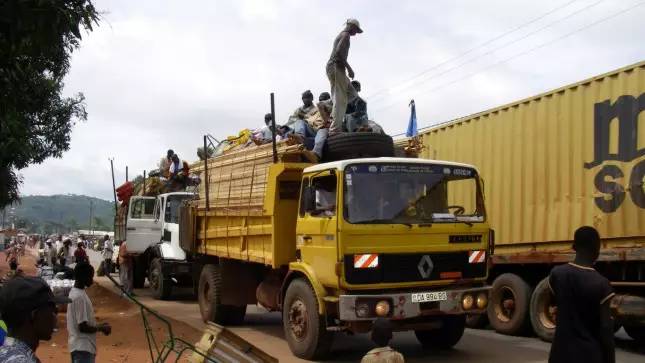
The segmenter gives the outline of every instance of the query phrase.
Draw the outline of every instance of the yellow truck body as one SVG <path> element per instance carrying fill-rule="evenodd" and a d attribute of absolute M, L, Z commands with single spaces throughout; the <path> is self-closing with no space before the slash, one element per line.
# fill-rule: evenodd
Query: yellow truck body
<path fill-rule="evenodd" d="M 483 314 L 488 300 L 486 285 L 490 237 L 479 174 L 474 166 L 456 163 L 396 158 L 353 159 L 313 165 L 299 162 L 297 147 L 278 144 L 279 162 L 273 163 L 270 145 L 223 155 L 193 167 L 203 180 L 198 199 L 187 204 L 182 211 L 180 239 L 183 247 L 201 267 L 198 297 L 204 319 L 221 322 L 233 316 L 243 317 L 243 309 L 247 303 L 258 303 L 270 310 L 282 310 L 287 340 L 295 355 L 305 358 L 318 357 L 328 350 L 328 335 L 336 331 L 369 331 L 373 320 L 379 316 L 391 319 L 397 330 L 416 330 L 422 344 L 454 345 L 462 335 L 444 333 L 453 326 L 463 327 L 465 314 Z M 329 209 L 319 209 L 324 193 L 333 190 Z M 457 190 L 470 187 L 470 195 L 456 201 Z M 395 216 L 389 208 L 397 202 L 401 213 Z M 307 333 L 302 331 L 317 327 L 323 330 Z M 298 324 L 299 319 L 304 315 L 308 323 Z"/>

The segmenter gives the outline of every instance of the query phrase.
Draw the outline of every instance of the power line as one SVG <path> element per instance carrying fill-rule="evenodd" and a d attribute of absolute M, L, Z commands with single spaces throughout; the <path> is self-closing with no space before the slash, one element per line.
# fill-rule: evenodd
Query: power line
<path fill-rule="evenodd" d="M 528 33 L 523 36 L 510 41 L 503 44 L 486 52 L 471 58 L 454 66 L 436 74 L 430 76 L 418 82 L 419 84 L 427 82 L 429 80 L 437 78 L 473 62 L 484 56 L 491 54 L 501 49 L 505 48 L 551 27 L 556 24 L 581 13 L 599 4 L 606 0 L 599 0 L 563 17 L 556 20 L 538 29 Z M 416 85 L 411 84 L 406 86 L 405 86 L 395 92 L 400 92 Z"/>
<path fill-rule="evenodd" d="M 407 83 L 431 71 L 460 58 L 476 50 L 517 31 L 542 19 L 580 0 L 572 0 L 549 11 L 533 19 L 497 36 L 486 41 L 456 56 L 435 65 L 399 83 L 399 85 Z M 369 99 L 385 92 L 391 88 L 381 88 L 365 98 Z"/>
<path fill-rule="evenodd" d="M 501 61 L 495 63 L 484 68 L 436 87 L 427 90 L 419 94 L 426 94 L 434 92 L 438 90 L 472 77 L 477 74 L 481 73 L 517 58 L 525 55 L 534 51 L 561 40 L 599 24 L 623 14 L 633 9 L 645 4 L 645 1 L 641 1 L 629 7 L 606 17 L 601 18 L 593 22 L 568 33 L 527 50 L 516 54 Z M 374 111 L 380 111 L 388 108 L 394 105 L 398 104 L 398 102 L 394 102 L 381 108 L 378 108 Z M 453 120 L 418 129 L 421 130 L 432 127 L 436 127 L 446 123 L 452 122 Z"/>

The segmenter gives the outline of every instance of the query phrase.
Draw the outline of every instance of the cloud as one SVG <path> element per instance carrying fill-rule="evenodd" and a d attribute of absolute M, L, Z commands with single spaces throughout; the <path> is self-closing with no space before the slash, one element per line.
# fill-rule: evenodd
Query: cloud
<path fill-rule="evenodd" d="M 153 168 L 167 148 L 173 148 L 183 158 L 192 162 L 205 132 L 221 138 L 245 128 L 259 127 L 269 107 L 269 92 L 275 92 L 278 120 L 284 120 L 299 105 L 301 92 L 309 88 L 316 94 L 330 88 L 324 70 L 333 40 L 347 18 L 358 17 L 366 33 L 353 37 L 349 60 L 363 86 L 365 96 L 384 89 L 378 97 L 368 99 L 369 115 L 393 135 L 406 130 L 409 98 L 415 98 L 421 127 L 480 111 L 529 96 L 642 60 L 645 54 L 641 39 L 645 38 L 645 29 L 640 24 L 645 11 L 644 6 L 499 65 L 495 64 L 630 6 L 634 1 L 606 0 L 594 5 L 598 0 L 492 1 L 400 1 L 396 2 L 354 1 L 222 1 L 113 1 L 97 1 L 97 7 L 106 11 L 101 26 L 83 38 L 82 47 L 73 56 L 71 71 L 66 80 L 66 93 L 83 92 L 87 98 L 88 122 L 79 124 L 73 131 L 71 148 L 62 159 L 51 159 L 21 171 L 25 177 L 24 194 L 77 193 L 112 199 L 112 192 L 108 158 L 114 158 L 118 184 L 125 180 L 124 169 L 128 164 L 131 176 Z M 554 12 L 523 28 L 427 73 L 407 86 L 403 81 L 549 12 Z M 496 48 L 567 16 L 549 27 L 501 49 Z M 472 58 L 472 62 L 446 71 Z M 575 16 L 571 13 L 589 7 Z"/>

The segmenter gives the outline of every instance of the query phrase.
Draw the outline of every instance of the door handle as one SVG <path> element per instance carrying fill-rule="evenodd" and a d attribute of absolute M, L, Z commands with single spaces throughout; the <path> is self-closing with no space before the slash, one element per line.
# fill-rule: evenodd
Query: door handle
<path fill-rule="evenodd" d="M 132 230 L 136 230 L 136 228 L 134 227 L 127 227 L 127 230 L 131 231 Z"/>
<path fill-rule="evenodd" d="M 311 243 L 312 241 L 312 237 L 307 235 L 303 235 L 302 238 L 303 242 L 307 243 Z"/>

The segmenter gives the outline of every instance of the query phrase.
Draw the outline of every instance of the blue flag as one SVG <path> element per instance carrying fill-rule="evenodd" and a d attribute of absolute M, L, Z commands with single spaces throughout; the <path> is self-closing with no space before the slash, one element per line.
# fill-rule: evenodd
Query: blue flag
<path fill-rule="evenodd" d="M 409 137 L 418 136 L 417 121 L 415 104 L 414 100 L 411 100 L 409 105 L 411 109 L 411 112 L 409 122 L 406 133 L 406 136 Z"/>

